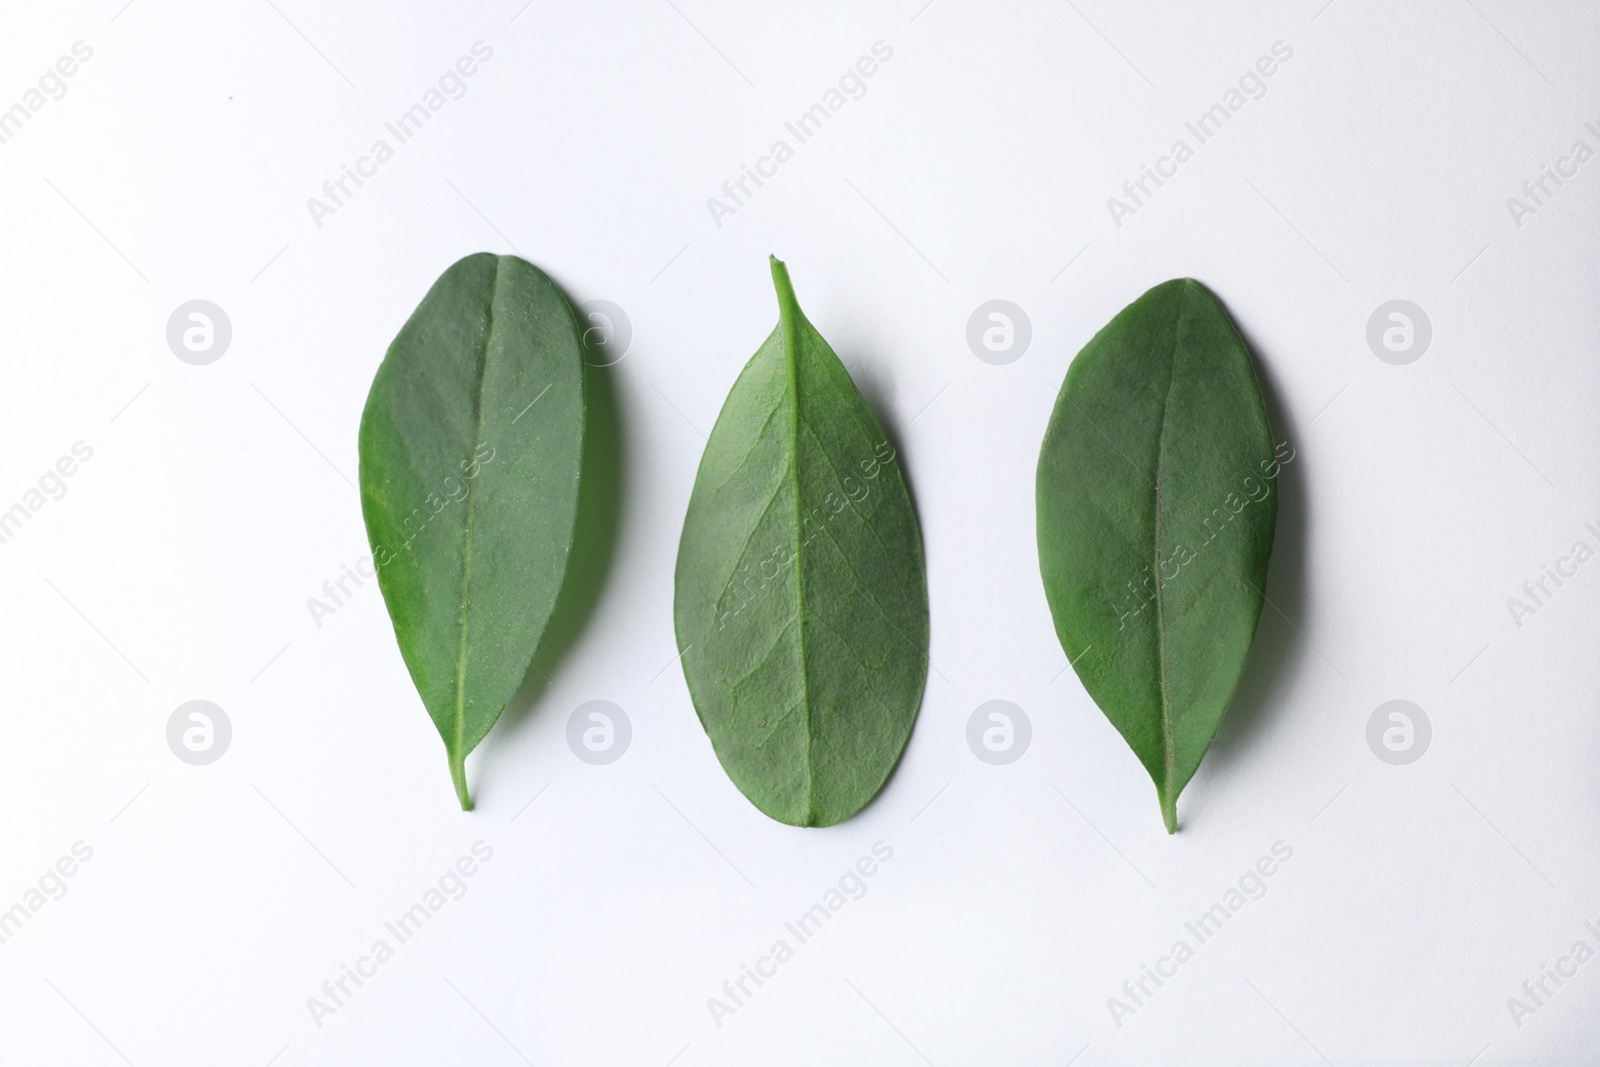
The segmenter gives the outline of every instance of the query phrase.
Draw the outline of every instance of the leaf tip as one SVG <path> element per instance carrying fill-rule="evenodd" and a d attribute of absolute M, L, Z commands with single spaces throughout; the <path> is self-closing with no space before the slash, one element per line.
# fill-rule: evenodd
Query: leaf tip
<path fill-rule="evenodd" d="M 792 288 L 785 262 L 780 260 L 773 254 L 769 254 L 769 266 L 774 282 L 780 293 L 788 292 L 792 293 Z"/>
<path fill-rule="evenodd" d="M 459 758 L 452 754 L 450 760 L 452 782 L 458 799 L 464 812 L 472 812 L 473 804 L 467 785 L 464 766 L 464 757 Z"/>

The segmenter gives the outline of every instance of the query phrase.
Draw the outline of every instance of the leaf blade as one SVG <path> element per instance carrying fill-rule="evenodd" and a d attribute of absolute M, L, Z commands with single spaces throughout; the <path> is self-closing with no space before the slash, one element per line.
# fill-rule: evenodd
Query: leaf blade
<path fill-rule="evenodd" d="M 360 442 L 363 513 L 382 591 L 408 669 L 444 743 L 462 808 L 471 808 L 464 775 L 464 758 L 487 734 L 527 673 L 562 584 L 575 526 L 584 421 L 581 332 L 566 298 L 542 271 L 516 257 L 479 254 L 460 260 L 441 275 L 399 333 L 375 376 L 362 419 Z"/>
<path fill-rule="evenodd" d="M 772 260 L 781 321 L 736 380 L 708 441 L 685 520 L 675 580 L 675 624 L 689 691 L 718 758 L 735 784 L 764 814 L 795 826 L 830 825 L 854 814 L 881 789 L 909 738 L 926 680 L 928 623 L 920 534 L 907 490 L 881 427 L 831 348 L 800 311 L 784 267 Z"/>
<path fill-rule="evenodd" d="M 1089 647 L 1073 664 L 1086 689 L 1151 774 L 1169 831 L 1175 829 L 1177 796 L 1196 771 L 1238 684 L 1261 611 L 1277 506 L 1272 484 L 1277 472 L 1265 407 L 1246 346 L 1220 302 L 1200 283 L 1183 278 L 1154 287 L 1118 314 L 1077 356 L 1063 384 L 1041 451 L 1036 482 L 1038 539 L 1042 577 L 1059 637 L 1070 657 Z"/>

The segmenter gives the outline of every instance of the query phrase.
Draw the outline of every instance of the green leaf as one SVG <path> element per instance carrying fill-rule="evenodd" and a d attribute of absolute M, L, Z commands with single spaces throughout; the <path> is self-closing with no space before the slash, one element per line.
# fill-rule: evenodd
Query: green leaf
<path fill-rule="evenodd" d="M 363 513 L 381 588 L 402 654 L 424 704 L 445 742 L 453 783 L 464 811 L 471 809 L 464 759 L 488 733 L 523 680 L 557 601 L 573 540 L 585 422 L 581 329 L 565 297 L 543 272 L 520 258 L 479 253 L 456 262 L 435 282 L 388 350 L 369 393 L 360 428 L 360 473 Z"/>
<path fill-rule="evenodd" d="M 1070 367 L 1043 442 L 1037 472 L 1037 536 L 1044 587 L 1060 640 L 1086 689 L 1154 778 L 1167 831 L 1176 831 L 1176 799 L 1198 768 L 1238 685 L 1261 611 L 1277 510 L 1275 458 L 1266 411 L 1246 346 L 1220 301 L 1199 282 L 1185 278 L 1156 286 L 1122 311 L 1085 346 Z"/>
<path fill-rule="evenodd" d="M 756 807 L 774 819 L 796 826 L 832 826 L 858 812 L 882 788 L 907 742 L 921 701 L 928 667 L 929 618 L 920 531 L 893 449 L 841 361 L 801 312 L 783 264 L 770 260 L 779 306 L 779 325 L 739 374 L 708 441 L 688 508 L 676 565 L 676 632 L 688 687 L 716 754 L 732 781 Z"/>

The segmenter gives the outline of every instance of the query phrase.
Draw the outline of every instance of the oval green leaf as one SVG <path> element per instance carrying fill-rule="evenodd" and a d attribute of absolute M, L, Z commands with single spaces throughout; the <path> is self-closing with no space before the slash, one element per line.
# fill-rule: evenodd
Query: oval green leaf
<path fill-rule="evenodd" d="M 523 680 L 555 606 L 573 541 L 584 430 L 582 339 L 576 316 L 559 288 L 538 268 L 516 257 L 473 254 L 454 264 L 436 281 L 390 347 L 369 393 L 360 428 L 360 474 L 363 514 L 383 596 L 409 673 L 445 744 L 454 786 L 464 811 L 471 808 L 463 761 L 490 730 Z"/>
<path fill-rule="evenodd" d="M 686 680 L 699 717 L 727 774 L 748 799 L 771 818 L 796 826 L 830 826 L 855 814 L 880 791 L 908 741 L 926 682 L 929 618 L 920 531 L 892 446 L 841 362 L 799 309 L 784 265 L 774 258 L 770 262 L 779 302 L 780 323 L 738 376 L 709 438 L 688 507 L 676 567 L 675 622 Z"/>
<path fill-rule="evenodd" d="M 1186 278 L 1158 285 L 1123 310 L 1087 344 L 1072 363 L 1054 409 L 1037 466 L 1037 535 L 1043 584 L 1061 644 L 1089 694 L 1132 748 L 1155 782 L 1166 828 L 1175 832 L 1177 796 L 1195 773 L 1236 690 L 1260 616 L 1276 519 L 1278 471 L 1265 406 L 1246 346 L 1220 301 L 1199 282 Z"/>

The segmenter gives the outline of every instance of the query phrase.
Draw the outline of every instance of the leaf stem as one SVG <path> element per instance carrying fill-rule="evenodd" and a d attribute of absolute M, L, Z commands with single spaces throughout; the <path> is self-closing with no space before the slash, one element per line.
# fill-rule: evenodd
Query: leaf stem
<path fill-rule="evenodd" d="M 451 753 L 450 759 L 451 776 L 462 810 L 469 812 L 473 810 L 473 804 L 467 786 L 464 764 L 465 757 Z"/>
<path fill-rule="evenodd" d="M 1176 794 L 1169 795 L 1165 790 L 1158 791 L 1162 814 L 1165 826 L 1169 834 L 1175 834 L 1177 827 L 1176 804 L 1177 798 Z"/>

